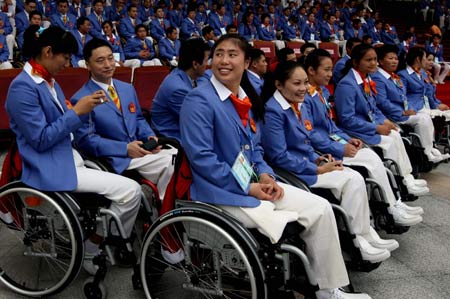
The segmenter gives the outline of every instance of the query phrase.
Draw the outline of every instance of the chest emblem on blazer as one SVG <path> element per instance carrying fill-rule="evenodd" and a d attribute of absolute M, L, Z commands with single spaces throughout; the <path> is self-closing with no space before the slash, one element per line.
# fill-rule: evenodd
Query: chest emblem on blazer
<path fill-rule="evenodd" d="M 70 101 L 66 99 L 65 98 L 65 103 L 68 109 L 73 109 L 73 107 Z"/>
<path fill-rule="evenodd" d="M 4 48 L 3 47 L 3 43 L 0 43 L 0 49 Z"/>
<path fill-rule="evenodd" d="M 129 106 L 129 110 L 131 113 L 135 113 L 136 111 L 136 107 L 134 103 L 130 103 Z"/>
<path fill-rule="evenodd" d="M 257 129 L 256 123 L 253 118 L 250 118 L 250 127 L 252 132 L 255 133 L 256 133 Z"/>
<path fill-rule="evenodd" d="M 305 120 L 304 123 L 306 130 L 311 131 L 313 128 L 312 124 L 309 120 Z"/>

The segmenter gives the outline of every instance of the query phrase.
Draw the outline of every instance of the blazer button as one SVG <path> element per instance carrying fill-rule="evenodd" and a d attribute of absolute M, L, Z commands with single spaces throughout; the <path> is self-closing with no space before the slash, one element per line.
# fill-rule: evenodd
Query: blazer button
<path fill-rule="evenodd" d="M 248 151 L 249 149 L 250 151 L 250 146 L 247 144 L 245 144 L 244 147 L 244 149 Z"/>

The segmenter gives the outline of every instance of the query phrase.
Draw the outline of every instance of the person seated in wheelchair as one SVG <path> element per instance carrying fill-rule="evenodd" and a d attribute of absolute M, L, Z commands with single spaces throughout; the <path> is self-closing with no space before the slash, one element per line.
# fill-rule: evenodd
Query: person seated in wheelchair
<path fill-rule="evenodd" d="M 410 108 L 404 86 L 399 76 L 395 73 L 398 65 L 397 47 L 392 45 L 385 45 L 376 49 L 379 66 L 378 71 L 371 76 L 377 87 L 377 93 L 375 96 L 377 106 L 383 113 L 386 117 L 400 124 L 408 125 L 413 127 L 415 132 L 421 137 L 422 145 L 424 148 L 424 153 L 428 158 L 430 162 L 437 163 L 449 157 L 441 154 L 438 150 L 433 147 L 434 131 L 433 123 L 429 114 L 418 112 Z M 421 52 L 421 50 L 414 50 L 411 52 Z"/>
<path fill-rule="evenodd" d="M 430 193 L 425 180 L 414 179 L 411 173 L 412 167 L 397 126 L 385 117 L 381 111 L 377 108 L 375 100 L 376 88 L 374 81 L 370 79 L 370 74 L 377 70 L 377 58 L 375 50 L 372 46 L 364 44 L 360 44 L 352 50 L 351 60 L 348 61 L 346 67 L 346 74 L 336 87 L 335 94 L 335 105 L 337 117 L 340 127 L 349 135 L 359 138 L 365 143 L 371 146 L 377 146 L 381 148 L 385 158 L 390 159 L 396 162 L 399 168 L 401 175 L 409 193 L 418 196 Z"/>
<path fill-rule="evenodd" d="M 294 62 L 278 63 L 274 73 L 274 82 L 267 81 L 263 98 L 268 100 L 266 106 L 265 121 L 262 128 L 262 143 L 264 151 L 271 164 L 291 172 L 311 187 L 329 189 L 349 216 L 351 225 L 356 235 L 356 239 L 363 259 L 374 263 L 382 261 L 390 257 L 390 250 L 398 249 L 398 243 L 394 240 L 382 240 L 370 225 L 368 198 L 364 180 L 358 172 L 342 166 L 342 160 L 336 160 L 329 154 L 319 156 L 311 145 L 310 134 L 313 128 L 312 119 L 302 104 L 307 91 L 308 76 L 300 65 Z"/>
<path fill-rule="evenodd" d="M 329 82 L 332 75 L 332 70 L 333 66 L 330 54 L 322 49 L 317 49 L 309 54 L 304 67 L 307 72 L 310 86 L 302 105 L 309 115 L 312 126 L 309 132 L 309 138 L 313 147 L 321 152 L 329 153 L 337 159 L 342 160 L 344 165 L 350 165 L 363 166 L 368 172 L 369 177 L 373 179 L 382 187 L 396 224 L 403 226 L 410 226 L 419 223 L 421 220 L 420 214 L 424 211 L 420 208 L 410 207 L 404 204 L 401 199 L 397 199 L 392 189 L 383 163 L 380 158 L 374 151 L 369 148 L 362 148 L 363 142 L 359 139 L 350 137 L 338 127 L 332 119 L 333 111 L 329 103 L 330 94 L 326 86 Z"/>
<path fill-rule="evenodd" d="M 114 79 L 115 61 L 110 44 L 106 40 L 93 39 L 84 46 L 83 53 L 91 77 L 71 99 L 72 104 L 76 105 L 85 95 L 98 91 L 104 94 L 104 103 L 93 112 L 82 117 L 83 125 L 75 131 L 75 141 L 80 150 L 85 154 L 106 159 L 118 175 L 127 170 L 136 170 L 141 176 L 157 185 L 159 195 L 161 200 L 164 198 L 165 191 L 173 172 L 173 156 L 177 153 L 176 149 L 163 149 L 159 146 L 153 149 L 144 147 L 146 142 L 159 140 L 143 116 L 141 110 L 134 87 L 130 84 Z"/>
<path fill-rule="evenodd" d="M 181 142 L 191 166 L 193 180 L 190 189 L 190 194 L 192 199 L 217 205 L 243 223 L 246 227 L 255 228 L 270 238 L 271 242 L 277 243 L 288 221 L 297 221 L 306 228 L 300 233 L 306 244 L 309 257 L 319 285 L 318 298 L 370 298 L 365 294 L 347 294 L 337 289 L 349 283 L 348 277 L 341 252 L 335 219 L 331 206 L 325 199 L 292 186 L 277 183 L 273 177 L 274 173 L 264 160 L 260 140 L 262 131 L 263 105 L 248 79 L 244 77 L 245 69 L 249 63 L 249 44 L 239 35 L 223 35 L 216 43 L 212 51 L 212 76 L 209 82 L 202 84 L 188 94 L 183 103 L 180 114 Z"/>
<path fill-rule="evenodd" d="M 112 202 L 109 209 L 115 212 L 120 218 L 125 229 L 126 237 L 130 236 L 140 204 L 140 186 L 132 180 L 112 173 L 105 173 L 85 167 L 82 157 L 72 145 L 73 133 L 83 125 L 82 117 L 101 107 L 102 99 L 106 97 L 105 93 L 98 89 L 86 94 L 73 106 L 66 100 L 62 90 L 54 78 L 57 73 L 69 65 L 71 54 L 77 50 L 77 43 L 72 34 L 57 27 L 50 27 L 38 36 L 37 29 L 25 32 L 24 53 L 32 58 L 25 65 L 23 70 L 11 83 L 6 101 L 6 109 L 10 119 L 10 126 L 16 136 L 23 167 L 21 178 L 22 182 L 31 187 L 45 191 L 93 192 L 104 196 Z M 95 234 L 85 242 L 85 257 L 91 257 L 98 254 L 99 250 L 96 244 L 100 242 L 100 237 Z M 91 259 L 85 259 L 85 269 L 92 274 L 96 271 Z M 112 234 L 119 234 L 113 224 Z"/>

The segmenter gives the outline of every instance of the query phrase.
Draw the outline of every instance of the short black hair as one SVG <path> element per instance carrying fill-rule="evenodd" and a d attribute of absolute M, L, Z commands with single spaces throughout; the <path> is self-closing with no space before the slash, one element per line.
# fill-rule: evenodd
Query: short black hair
<path fill-rule="evenodd" d="M 148 29 L 146 25 L 142 24 L 138 24 L 140 25 L 136 25 L 135 30 L 135 34 L 137 35 L 139 29 L 144 28 L 148 34 Z"/>
<path fill-rule="evenodd" d="M 92 52 L 96 49 L 102 47 L 108 47 L 112 52 L 112 48 L 109 42 L 103 39 L 93 38 L 93 39 L 86 43 L 83 49 L 83 56 L 85 61 L 88 62 L 88 61 L 92 55 Z"/>
<path fill-rule="evenodd" d="M 265 54 L 261 49 L 251 48 L 249 53 L 250 59 L 250 64 L 256 61 L 260 61 L 259 60 L 263 55 L 265 58 Z"/>
<path fill-rule="evenodd" d="M 87 21 L 91 22 L 90 21 L 86 16 L 81 16 L 77 19 L 76 24 L 76 28 L 78 29 Z"/>
<path fill-rule="evenodd" d="M 167 36 L 173 32 L 175 30 L 177 30 L 177 28 L 172 26 L 170 26 L 165 30 L 166 36 Z"/>
<path fill-rule="evenodd" d="M 287 56 L 291 54 L 295 54 L 294 50 L 292 48 L 286 47 L 284 48 L 279 50 L 276 54 L 278 61 L 285 61 L 287 60 Z"/>
<path fill-rule="evenodd" d="M 178 68 L 185 71 L 192 67 L 194 61 L 202 65 L 204 60 L 206 51 L 210 50 L 209 46 L 205 43 L 203 39 L 197 38 L 189 39 L 182 42 L 180 47 L 178 64 Z"/>
<path fill-rule="evenodd" d="M 384 45 L 375 49 L 377 54 L 377 59 L 380 60 L 384 59 L 385 56 L 389 53 L 393 53 L 398 54 L 399 50 L 399 49 L 396 45 L 384 44 Z"/>
<path fill-rule="evenodd" d="M 209 26 L 205 26 L 202 30 L 202 36 L 206 36 L 208 34 L 212 31 L 214 31 L 214 30 L 211 26 L 207 25 Z"/>
<path fill-rule="evenodd" d="M 312 48 L 317 49 L 317 46 L 313 43 L 307 42 L 301 46 L 300 51 L 303 54 L 306 50 L 308 48 Z"/>
<path fill-rule="evenodd" d="M 41 18 L 42 20 L 42 15 L 39 11 L 35 10 L 34 10 L 30 12 L 29 15 L 29 21 L 31 21 L 32 17 L 36 15 L 39 15 Z"/>

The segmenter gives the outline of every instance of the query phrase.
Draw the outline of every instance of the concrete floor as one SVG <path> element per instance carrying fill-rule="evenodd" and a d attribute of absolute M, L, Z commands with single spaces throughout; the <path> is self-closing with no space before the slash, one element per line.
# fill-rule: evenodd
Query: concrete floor
<path fill-rule="evenodd" d="M 351 272 L 350 276 L 355 288 L 360 291 L 369 293 L 374 299 L 423 299 L 427 298 L 438 299 L 450 298 L 450 200 L 450 164 L 442 164 L 437 168 L 423 176 L 428 182 L 432 195 L 422 197 L 410 205 L 421 205 L 425 211 L 423 223 L 412 227 L 406 234 L 384 236 L 397 239 L 400 244 L 400 248 L 393 252 L 391 258 L 383 263 L 379 268 L 369 273 Z M 131 280 L 132 269 L 114 267 L 109 270 L 105 281 L 108 293 L 108 298 L 144 298 L 143 291 L 133 291 Z M 53 298 L 82 298 L 82 283 L 89 276 L 82 270 L 75 282 L 60 294 Z M 24 298 L 11 292 L 0 283 L 0 298 Z"/>

